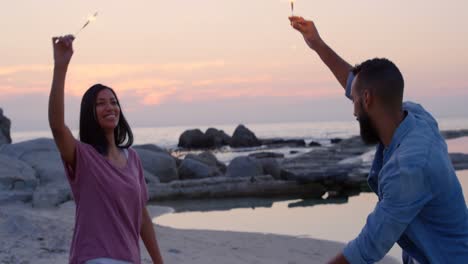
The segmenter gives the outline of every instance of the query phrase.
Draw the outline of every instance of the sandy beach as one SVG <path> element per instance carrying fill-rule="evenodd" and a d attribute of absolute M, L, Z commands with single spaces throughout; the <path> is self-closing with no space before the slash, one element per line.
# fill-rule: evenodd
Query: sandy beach
<path fill-rule="evenodd" d="M 242 263 L 279 263 L 295 264 L 304 263 L 324 263 L 342 249 L 344 245 L 336 242 L 270 234 L 230 232 L 221 231 L 184 230 L 170 228 L 158 225 L 156 229 L 159 242 L 166 263 L 188 263 L 192 264 L 213 263 L 233 264 Z M 2 238 L 0 242 L 0 257 L 1 263 L 14 263 L 61 264 L 67 262 L 74 221 L 74 202 L 68 202 L 55 209 L 32 209 L 30 205 L 20 204 L 15 204 L 4 206 L 0 209 L 0 234 Z M 170 211 L 168 207 L 148 206 L 153 217 Z M 142 244 L 142 263 L 151 263 L 150 258 Z M 387 257 L 381 263 L 399 263 L 395 260 Z"/>

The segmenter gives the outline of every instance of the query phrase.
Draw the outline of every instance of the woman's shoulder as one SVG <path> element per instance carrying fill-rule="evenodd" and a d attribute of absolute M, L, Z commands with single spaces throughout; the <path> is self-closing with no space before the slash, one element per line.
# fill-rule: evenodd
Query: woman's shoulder
<path fill-rule="evenodd" d="M 127 148 L 123 148 L 124 153 L 126 153 L 128 159 L 129 158 L 131 157 L 138 161 L 140 161 L 140 160 L 139 156 L 137 152 L 134 148 L 130 146 L 130 147 Z"/>
<path fill-rule="evenodd" d="M 77 154 L 82 155 L 93 156 L 97 155 L 101 155 L 95 147 L 90 144 L 83 142 L 77 139 L 76 142 Z"/>

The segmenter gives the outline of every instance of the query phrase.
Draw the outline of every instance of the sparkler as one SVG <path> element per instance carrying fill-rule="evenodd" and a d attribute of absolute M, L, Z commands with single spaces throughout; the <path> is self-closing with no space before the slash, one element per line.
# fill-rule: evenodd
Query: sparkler
<path fill-rule="evenodd" d="M 293 17 L 294 15 L 294 0 L 290 0 L 291 9 L 292 15 Z"/>
<path fill-rule="evenodd" d="M 74 36 L 75 36 L 75 39 L 78 34 L 92 22 L 95 21 L 98 14 L 98 12 L 95 12 L 94 15 L 88 17 L 88 19 L 84 25 L 76 32 Z"/>

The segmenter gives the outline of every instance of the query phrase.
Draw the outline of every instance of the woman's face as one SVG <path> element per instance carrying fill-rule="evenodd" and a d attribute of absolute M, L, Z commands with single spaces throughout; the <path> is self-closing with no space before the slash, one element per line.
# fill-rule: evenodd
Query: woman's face
<path fill-rule="evenodd" d="M 109 89 L 102 89 L 98 94 L 96 100 L 96 106 L 95 110 L 97 121 L 101 128 L 105 130 L 109 130 L 113 131 L 118 124 L 120 115 L 120 108 L 114 95 Z"/>

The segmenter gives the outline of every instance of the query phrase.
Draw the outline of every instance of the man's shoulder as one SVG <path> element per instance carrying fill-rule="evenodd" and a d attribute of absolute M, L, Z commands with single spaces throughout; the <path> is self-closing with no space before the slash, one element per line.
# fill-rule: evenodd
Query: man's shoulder
<path fill-rule="evenodd" d="M 435 118 L 421 105 L 420 104 L 409 101 L 403 103 L 403 110 L 408 112 L 415 116 L 417 120 L 422 121 L 423 121 L 433 128 L 438 130 L 438 124 Z"/>
<path fill-rule="evenodd" d="M 397 148 L 393 154 L 393 158 L 391 160 L 399 169 L 408 170 L 419 170 L 426 166 L 430 158 L 431 151 L 436 151 L 440 144 L 438 137 L 434 133 L 433 128 L 425 122 L 417 122 L 401 141 Z"/>

